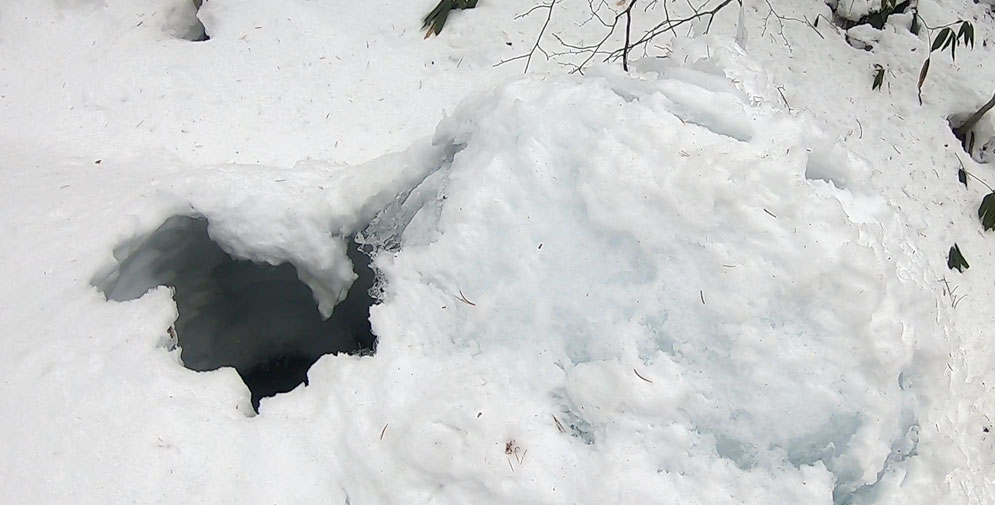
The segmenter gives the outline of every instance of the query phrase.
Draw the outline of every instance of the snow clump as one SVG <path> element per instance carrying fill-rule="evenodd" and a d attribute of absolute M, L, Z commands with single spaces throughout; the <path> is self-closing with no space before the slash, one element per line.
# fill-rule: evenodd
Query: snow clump
<path fill-rule="evenodd" d="M 937 370 L 943 333 L 917 265 L 895 263 L 890 252 L 904 240 L 890 231 L 899 219 L 885 201 L 858 188 L 867 168 L 804 119 L 782 111 L 766 93 L 761 72 L 717 57 L 638 76 L 524 78 L 468 100 L 438 128 L 434 143 L 453 155 L 375 219 L 359 240 L 375 248 L 383 301 L 370 311 L 374 331 L 381 339 L 378 360 L 409 352 L 435 363 L 439 382 L 462 384 L 466 394 L 429 394 L 426 406 L 447 426 L 446 465 L 424 469 L 442 482 L 492 481 L 491 491 L 508 499 L 558 501 L 555 489 L 571 489 L 588 502 L 652 503 L 666 496 L 699 503 L 865 503 L 915 461 L 921 409 L 933 391 L 920 378 Z M 469 396 L 484 398 L 510 420 L 508 433 L 529 441 L 526 460 L 517 449 L 507 454 L 512 467 L 534 465 L 552 472 L 548 479 L 516 478 L 514 486 L 498 486 L 491 467 L 506 463 L 476 459 L 475 446 L 498 438 L 471 417 L 452 413 Z M 454 379 L 441 369 L 468 367 Z"/>

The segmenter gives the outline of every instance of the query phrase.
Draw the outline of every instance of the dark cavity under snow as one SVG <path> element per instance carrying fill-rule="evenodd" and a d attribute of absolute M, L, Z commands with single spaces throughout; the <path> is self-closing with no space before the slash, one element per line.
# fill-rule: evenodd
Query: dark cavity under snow
<path fill-rule="evenodd" d="M 233 258 L 209 238 L 206 218 L 173 216 L 129 253 L 107 277 L 94 283 L 111 300 L 123 301 L 138 298 L 152 288 L 162 285 L 172 286 L 179 314 L 174 327 L 184 366 L 195 371 L 207 371 L 227 366 L 235 368 L 251 392 L 253 408 L 258 412 L 260 399 L 289 391 L 302 384 L 307 385 L 307 371 L 322 355 L 342 353 L 360 354 L 373 352 L 376 342 L 369 323 L 369 308 L 375 302 L 369 293 L 376 279 L 368 258 L 351 239 L 348 245 L 348 257 L 358 278 L 327 320 L 321 317 L 311 289 L 299 280 L 296 268 L 288 262 L 275 266 Z"/>

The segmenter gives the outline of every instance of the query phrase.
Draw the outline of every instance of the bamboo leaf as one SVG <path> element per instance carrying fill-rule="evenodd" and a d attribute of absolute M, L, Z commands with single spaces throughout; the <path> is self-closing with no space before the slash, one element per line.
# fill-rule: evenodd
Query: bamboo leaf
<path fill-rule="evenodd" d="M 433 25 L 433 31 L 436 36 L 440 34 L 445 23 L 452 8 L 445 8 L 440 14 Z"/>
<path fill-rule="evenodd" d="M 978 211 L 978 215 L 985 231 L 995 230 L 995 192 L 993 192 L 984 197 Z"/>
<path fill-rule="evenodd" d="M 426 30 L 425 37 L 426 39 L 434 35 L 439 35 L 443 28 L 452 9 L 460 9 L 473 8 L 476 4 L 476 0 L 441 0 L 436 6 L 423 20 L 423 24 L 422 28 Z"/>
<path fill-rule="evenodd" d="M 956 39 L 952 34 L 952 29 L 951 31 L 951 35 L 945 38 L 945 41 L 941 49 L 942 50 L 944 50 L 953 43 L 955 44 L 956 43 Z M 950 29 L 945 29 L 948 30 Z"/>
<path fill-rule="evenodd" d="M 947 264 L 949 269 L 956 269 L 960 272 L 963 272 L 970 267 L 960 251 L 959 246 L 955 243 L 950 249 L 948 255 L 948 260 Z"/>
<path fill-rule="evenodd" d="M 973 25 L 968 21 L 963 21 L 958 31 L 957 35 L 957 39 L 962 41 L 965 45 L 970 45 L 973 49 L 974 41 L 974 32 Z"/>
<path fill-rule="evenodd" d="M 931 47 L 930 52 L 933 52 L 941 48 L 941 47 L 950 35 L 951 30 L 949 28 L 945 28 L 941 30 L 936 39 L 935 38 Z"/>
<path fill-rule="evenodd" d="M 885 74 L 885 69 L 881 65 L 877 64 L 875 66 L 876 70 L 872 86 L 872 90 L 876 90 L 882 87 Z"/>
<path fill-rule="evenodd" d="M 929 68 L 930 63 L 930 59 L 927 58 L 921 68 L 919 76 L 918 84 L 917 88 L 921 91 L 922 86 L 926 78 Z"/>

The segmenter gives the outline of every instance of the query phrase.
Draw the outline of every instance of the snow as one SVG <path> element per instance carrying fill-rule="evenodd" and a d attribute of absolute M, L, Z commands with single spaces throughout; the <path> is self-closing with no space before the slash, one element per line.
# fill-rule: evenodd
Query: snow
<path fill-rule="evenodd" d="M 556 375 L 540 388 L 531 374 L 505 381 L 530 383 L 537 398 L 559 398 L 552 411 L 585 421 L 580 436 L 598 446 L 634 441 L 644 471 L 706 478 L 694 460 L 724 457 L 733 481 L 712 483 L 712 489 L 736 502 L 810 499 L 798 467 L 818 465 L 835 479 L 837 495 L 872 485 L 918 443 L 917 396 L 931 395 L 928 378 L 942 372 L 942 330 L 931 303 L 908 305 L 907 294 L 921 291 L 887 260 L 881 224 L 897 219 L 881 198 L 851 194 L 824 181 L 806 179 L 807 146 L 790 117 L 755 111 L 728 92 L 693 104 L 686 96 L 709 97 L 712 91 L 662 74 L 632 85 L 629 77 L 520 81 L 466 104 L 436 132 L 436 143 L 462 146 L 450 165 L 425 180 L 415 201 L 377 219 L 409 221 L 400 234 L 397 250 L 375 260 L 385 277 L 385 302 L 373 309 L 372 319 L 377 335 L 398 335 L 430 353 L 455 347 L 471 354 L 484 370 L 501 370 L 501 360 L 515 359 L 523 370 L 552 370 Z M 739 473 L 772 472 L 781 484 L 777 490 L 737 489 Z M 415 314 L 437 314 L 415 332 L 395 326 Z M 595 454 L 581 475 L 605 475 Z M 556 435 L 541 418 L 531 430 Z M 650 495 L 674 493 L 663 485 Z M 474 303 L 453 301 L 457 292 Z"/>
<path fill-rule="evenodd" d="M 754 2 L 722 11 L 706 34 L 704 21 L 633 56 L 631 72 L 594 62 L 582 75 L 568 73 L 583 55 L 535 56 L 523 77 L 524 60 L 505 61 L 532 48 L 546 13 L 530 1 L 489 2 L 452 14 L 441 36 L 423 40 L 419 20 L 431 4 L 373 2 L 358 13 L 325 1 L 206 0 L 198 13 L 186 0 L 11 0 L 0 6 L 0 129 L 0 166 L 8 188 L 0 202 L 0 280 L 1 395 L 3 503 L 814 503 L 993 503 L 992 383 L 989 303 L 995 284 L 989 242 L 975 218 L 983 184 L 959 185 L 959 166 L 987 181 L 986 152 L 965 154 L 950 131 L 949 118 L 970 113 L 990 96 L 989 7 L 924 1 L 919 11 L 932 25 L 973 18 L 979 44 L 956 57 L 934 54 L 919 104 L 916 79 L 929 46 L 896 14 L 880 32 L 857 26 L 848 34 L 872 47 L 856 51 L 824 5 Z M 556 4 L 548 29 L 572 42 L 601 39 L 586 2 Z M 261 367 L 294 369 L 285 383 L 248 387 Z M 946 251 L 956 241 L 973 267 L 962 275 L 946 269 Z M 870 90 L 874 63 L 887 68 L 883 90 Z M 637 27 L 651 24 L 657 5 L 633 19 Z M 368 312 L 376 353 L 360 333 Z M 857 18 L 873 4 L 848 6 Z M 199 20 L 210 40 L 195 40 Z M 376 304 L 360 296 L 372 286 Z M 995 131 L 987 117 L 978 132 Z"/>

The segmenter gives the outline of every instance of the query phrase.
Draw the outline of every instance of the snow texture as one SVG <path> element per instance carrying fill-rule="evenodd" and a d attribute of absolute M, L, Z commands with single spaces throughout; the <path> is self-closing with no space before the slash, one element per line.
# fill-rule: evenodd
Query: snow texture
<path fill-rule="evenodd" d="M 699 495 L 681 487 L 683 481 L 728 475 L 709 484 L 709 502 L 793 501 L 850 503 L 870 494 L 887 473 L 898 471 L 918 443 L 919 419 L 919 381 L 936 372 L 943 333 L 930 306 L 908 306 L 906 294 L 920 290 L 888 261 L 881 223 L 897 219 L 882 199 L 845 190 L 823 179 L 847 180 L 860 170 L 835 164 L 835 178 L 807 167 L 827 164 L 809 137 L 817 134 L 810 125 L 749 104 L 726 77 L 694 68 L 637 80 L 625 77 L 525 80 L 465 102 L 436 132 L 435 144 L 459 146 L 451 164 L 443 165 L 371 226 L 366 240 L 385 245 L 375 264 L 384 274 L 384 303 L 373 309 L 374 331 L 393 345 L 419 346 L 425 354 L 467 352 L 482 369 L 480 382 L 511 381 L 521 401 L 554 401 L 550 415 L 573 420 L 572 434 L 600 450 L 577 463 L 576 475 L 611 475 L 617 454 L 627 454 L 626 477 L 652 483 L 637 491 L 607 480 L 584 492 L 599 501 L 621 494 L 625 502 L 656 496 Z M 488 373 L 513 360 L 524 375 L 503 379 Z M 424 325 L 414 329 L 396 326 L 413 314 L 423 314 Z M 550 427 L 532 426 L 528 436 L 544 438 L 556 434 Z M 762 476 L 778 480 L 777 489 L 746 484 Z"/>
<path fill-rule="evenodd" d="M 667 33 L 630 54 L 630 73 L 595 58 L 581 73 L 567 74 L 585 55 L 536 53 L 523 77 L 524 57 L 545 26 L 544 49 L 594 44 L 606 34 L 589 9 L 610 16 L 614 5 L 558 1 L 548 20 L 533 0 L 486 1 L 451 15 L 441 36 L 424 40 L 418 20 L 436 3 L 368 1 L 360 13 L 331 0 L 95 0 L 7 0 L 0 13 L 0 165 L 6 190 L 0 202 L 0 340 L 2 504 L 135 503 L 555 504 L 566 503 L 993 504 L 995 401 L 990 301 L 995 287 L 990 241 L 975 220 L 990 149 L 991 122 L 981 123 L 977 153 L 965 154 L 951 133 L 951 122 L 987 101 L 995 75 L 989 5 L 923 1 L 917 9 L 932 26 L 970 18 L 979 44 L 953 61 L 936 53 L 921 91 L 917 82 L 930 34 L 908 32 L 909 14 L 891 16 L 883 29 L 837 30 L 825 3 L 746 2 Z M 645 2 L 633 9 L 633 30 L 647 30 L 665 14 L 689 15 L 684 5 Z M 973 267 L 962 274 L 947 271 L 945 254 L 956 241 Z M 878 7 L 876 2 L 847 3 L 846 16 L 855 20 Z M 258 370 L 286 370 L 293 381 L 277 384 Z M 885 69 L 884 86 L 871 90 L 876 64 Z M 975 175 L 966 189 L 956 178 L 961 167 Z M 371 325 L 363 343 L 350 328 Z M 617 30 L 603 49 L 621 47 Z M 375 337 L 376 353 L 357 352 Z"/>

